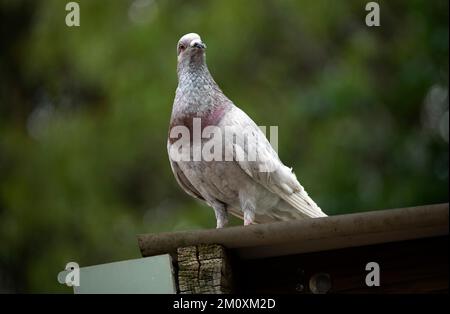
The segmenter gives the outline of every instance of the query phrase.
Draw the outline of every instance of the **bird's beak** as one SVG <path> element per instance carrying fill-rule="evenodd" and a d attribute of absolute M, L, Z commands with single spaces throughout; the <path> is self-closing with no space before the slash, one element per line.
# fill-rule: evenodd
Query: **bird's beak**
<path fill-rule="evenodd" d="M 199 39 L 194 39 L 190 44 L 191 47 L 196 48 L 202 49 L 206 49 L 206 44 L 205 44 Z"/>

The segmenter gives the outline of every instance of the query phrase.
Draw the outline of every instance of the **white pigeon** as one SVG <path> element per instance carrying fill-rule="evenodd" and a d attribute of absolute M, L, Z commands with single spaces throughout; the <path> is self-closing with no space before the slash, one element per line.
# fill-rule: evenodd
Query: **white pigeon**
<path fill-rule="evenodd" d="M 224 227 L 228 221 L 228 212 L 244 220 L 244 225 L 294 219 L 322 217 L 326 216 L 310 197 L 298 181 L 292 170 L 283 164 L 261 130 L 248 115 L 236 106 L 225 96 L 212 77 L 205 62 L 205 45 L 198 34 L 190 33 L 181 37 L 177 45 L 178 63 L 177 69 L 178 83 L 171 117 L 168 144 L 170 164 L 176 179 L 181 187 L 190 195 L 205 202 L 214 209 L 218 228 Z M 209 143 L 220 144 L 220 158 L 209 160 L 195 158 L 195 148 Z M 221 136 L 213 136 L 196 140 L 195 124 L 200 121 L 200 131 L 213 127 L 223 132 Z M 190 143 L 187 158 L 174 157 L 173 152 L 180 152 L 181 143 Z M 242 137 L 250 132 L 256 142 L 250 145 Z M 237 138 L 226 139 L 225 132 L 230 129 L 234 131 Z M 250 149 L 256 147 L 256 155 L 249 159 Z M 233 152 L 233 157 L 230 161 L 224 157 L 229 151 Z M 181 128 L 190 133 L 184 138 Z"/>

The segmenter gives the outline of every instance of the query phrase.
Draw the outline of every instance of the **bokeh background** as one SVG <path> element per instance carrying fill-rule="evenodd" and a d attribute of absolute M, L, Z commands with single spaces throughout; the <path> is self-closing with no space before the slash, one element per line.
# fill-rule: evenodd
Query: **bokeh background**
<path fill-rule="evenodd" d="M 285 163 L 293 166 L 302 183 L 324 211 L 330 215 L 444 202 L 448 201 L 449 122 L 448 71 L 448 0 L 400 0 L 378 1 L 381 8 L 381 27 L 365 26 L 365 0 L 335 1 L 254 0 L 244 1 L 129 0 L 80 0 L 82 26 L 70 28 L 65 25 L 65 0 L 0 0 L 0 292 L 71 292 L 55 279 L 68 261 L 76 261 L 82 266 L 140 257 L 135 234 L 215 227 L 213 211 L 190 198 L 176 184 L 167 159 L 166 142 L 170 112 L 176 86 L 176 43 L 183 34 L 197 31 L 208 45 L 207 58 L 210 70 L 226 94 L 260 125 L 279 125 L 279 154 Z"/>

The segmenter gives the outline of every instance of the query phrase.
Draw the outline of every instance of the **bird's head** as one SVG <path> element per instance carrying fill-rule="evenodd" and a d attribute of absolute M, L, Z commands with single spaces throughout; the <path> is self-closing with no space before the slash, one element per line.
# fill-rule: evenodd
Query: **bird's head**
<path fill-rule="evenodd" d="M 195 33 L 190 33 L 181 37 L 177 45 L 178 64 L 183 62 L 188 61 L 189 63 L 198 61 L 202 62 L 205 54 L 206 46 L 202 41 L 199 35 Z"/>

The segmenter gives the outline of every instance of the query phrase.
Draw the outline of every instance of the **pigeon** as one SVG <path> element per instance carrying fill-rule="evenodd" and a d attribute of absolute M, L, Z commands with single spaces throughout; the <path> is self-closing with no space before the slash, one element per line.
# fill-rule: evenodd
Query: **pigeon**
<path fill-rule="evenodd" d="M 217 229 L 226 227 L 230 213 L 244 220 L 244 226 L 253 224 L 307 218 L 315 218 L 327 216 L 309 196 L 297 179 L 291 168 L 284 165 L 262 131 L 248 115 L 234 104 L 222 91 L 209 72 L 206 62 L 206 45 L 197 33 L 190 33 L 181 37 L 177 45 L 177 66 L 178 84 L 175 95 L 170 122 L 167 146 L 171 168 L 178 183 L 186 193 L 212 207 L 215 213 Z M 209 144 L 217 158 L 198 158 L 199 147 L 205 147 Z M 213 136 L 203 138 L 203 131 L 212 130 Z M 251 134 L 252 141 L 243 139 L 245 134 Z M 235 134 L 227 139 L 227 131 Z"/>

